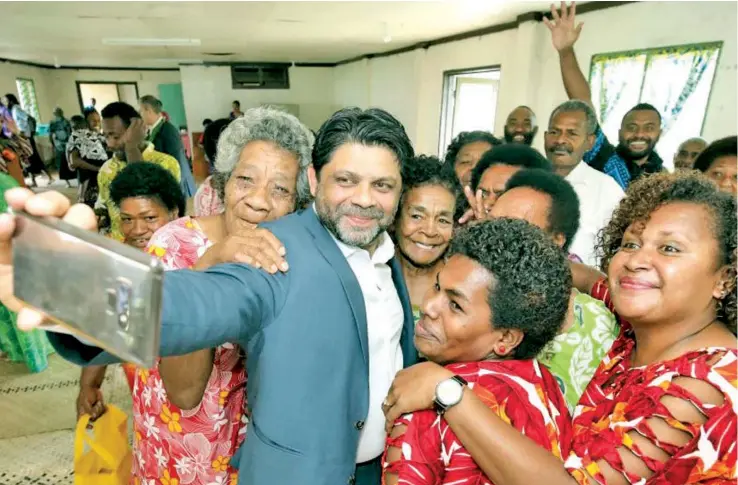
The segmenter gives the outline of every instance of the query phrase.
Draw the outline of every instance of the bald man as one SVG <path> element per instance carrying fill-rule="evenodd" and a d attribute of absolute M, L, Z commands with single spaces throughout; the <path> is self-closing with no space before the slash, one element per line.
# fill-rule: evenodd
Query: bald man
<path fill-rule="evenodd" d="M 535 114 L 529 107 L 521 105 L 514 109 L 507 118 L 504 130 L 504 136 L 506 143 L 516 143 L 531 146 L 532 143 L 538 130 L 538 126 Z"/>
<path fill-rule="evenodd" d="M 707 141 L 699 137 L 694 137 L 683 142 L 676 151 L 673 161 L 675 170 L 691 170 L 697 156 L 707 147 Z"/>

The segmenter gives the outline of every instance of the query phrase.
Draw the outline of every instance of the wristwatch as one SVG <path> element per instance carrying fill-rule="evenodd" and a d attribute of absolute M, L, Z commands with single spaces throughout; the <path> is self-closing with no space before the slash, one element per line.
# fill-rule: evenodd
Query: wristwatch
<path fill-rule="evenodd" d="M 439 415 L 443 415 L 446 411 L 460 402 L 463 396 L 463 389 L 468 385 L 467 381 L 458 375 L 455 375 L 448 379 L 444 380 L 437 384 L 435 391 L 434 406 Z"/>

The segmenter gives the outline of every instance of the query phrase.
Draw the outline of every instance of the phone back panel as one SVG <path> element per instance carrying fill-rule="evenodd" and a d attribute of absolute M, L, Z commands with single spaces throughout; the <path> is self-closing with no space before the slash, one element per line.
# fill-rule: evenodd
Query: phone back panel
<path fill-rule="evenodd" d="M 153 366 L 158 356 L 163 275 L 164 269 L 160 262 L 148 254 L 93 232 L 86 231 L 56 219 L 35 217 L 16 210 L 17 228 L 13 243 L 14 285 L 15 296 L 29 305 L 42 311 L 53 320 L 83 339 L 108 351 L 126 361 L 147 367 Z"/>

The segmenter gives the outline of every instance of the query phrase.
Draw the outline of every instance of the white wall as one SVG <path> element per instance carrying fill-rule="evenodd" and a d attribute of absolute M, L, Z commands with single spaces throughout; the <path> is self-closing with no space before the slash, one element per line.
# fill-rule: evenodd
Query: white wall
<path fill-rule="evenodd" d="M 16 79 L 21 78 L 32 79 L 34 82 L 41 119 L 37 121 L 41 123 L 49 122 L 52 117 L 54 107 L 53 100 L 50 96 L 47 88 L 48 70 L 41 68 L 10 63 L 0 63 L 0 97 L 8 93 L 18 94 L 16 86 Z"/>
<path fill-rule="evenodd" d="M 333 68 L 293 67 L 289 69 L 290 89 L 274 89 L 270 90 L 252 89 L 232 89 L 230 66 L 182 66 L 180 70 L 187 118 L 193 131 L 197 131 L 202 120 L 206 118 L 215 119 L 228 116 L 233 100 L 239 100 L 242 110 L 266 104 L 285 105 L 296 105 L 299 110 L 299 118 L 310 128 L 317 129 L 336 109 L 333 99 Z"/>
<path fill-rule="evenodd" d="M 545 127 L 548 115 L 566 97 L 561 79 L 557 55 L 550 43 L 550 36 L 544 24 L 527 21 L 515 29 L 384 58 L 377 58 L 340 66 L 335 71 L 335 103 L 341 106 L 357 105 L 361 107 L 377 106 L 391 111 L 404 122 L 418 153 L 437 154 L 441 112 L 443 71 L 492 65 L 502 65 L 495 133 L 501 136 L 506 115 L 518 104 L 530 105 L 538 115 L 540 124 Z M 587 76 L 592 55 L 599 53 L 722 40 L 724 44 L 705 120 L 703 135 L 709 140 L 737 132 L 736 107 L 737 92 L 736 59 L 738 52 L 736 37 L 738 10 L 736 2 L 639 2 L 585 14 L 579 16 L 585 23 L 582 35 L 576 47 L 582 69 Z M 542 132 L 536 139 L 535 147 L 542 148 Z"/>

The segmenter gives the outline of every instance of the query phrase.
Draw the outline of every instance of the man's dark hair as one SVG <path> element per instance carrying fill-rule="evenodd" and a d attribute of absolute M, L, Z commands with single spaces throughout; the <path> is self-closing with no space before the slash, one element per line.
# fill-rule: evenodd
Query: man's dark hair
<path fill-rule="evenodd" d="M 115 205 L 119 207 L 122 201 L 127 198 L 142 197 L 152 199 L 170 211 L 177 211 L 178 217 L 184 216 L 185 210 L 185 200 L 178 182 L 170 172 L 158 165 L 146 162 L 129 163 L 113 180 L 110 187 L 110 196 Z"/>
<path fill-rule="evenodd" d="M 163 109 L 163 105 L 161 101 L 157 98 L 152 95 L 146 95 L 140 98 L 140 104 L 144 104 L 150 107 L 157 114 L 161 113 Z"/>
<path fill-rule="evenodd" d="M 473 170 L 470 183 L 472 189 L 475 193 L 485 171 L 492 166 L 500 164 L 504 165 L 515 166 L 531 169 L 539 169 L 551 172 L 553 169 L 552 164 L 542 155 L 536 150 L 528 146 L 519 144 L 505 144 L 485 153 Z"/>
<path fill-rule="evenodd" d="M 564 250 L 568 251 L 579 228 L 580 222 L 580 204 L 577 194 L 569 182 L 555 173 L 539 169 L 526 169 L 518 172 L 509 179 L 505 188 L 505 192 L 518 188 L 527 187 L 550 197 L 550 205 L 548 217 L 549 232 L 563 234 L 565 238 Z"/>
<path fill-rule="evenodd" d="M 240 109 L 240 101 L 236 100 L 235 100 L 231 103 L 237 105 Z"/>
<path fill-rule="evenodd" d="M 132 119 L 141 117 L 138 112 L 133 106 L 124 102 L 113 102 L 104 107 L 100 115 L 104 119 L 112 119 L 116 117 L 120 118 L 126 128 L 131 124 Z"/>
<path fill-rule="evenodd" d="M 492 317 L 491 325 L 496 329 L 518 329 L 525 335 L 519 346 L 514 349 L 512 359 L 531 359 L 538 355 L 542 348 L 558 334 L 567 314 L 572 284 L 571 272 L 565 255 L 542 230 L 522 220 L 506 218 L 497 218 L 461 228 L 451 241 L 448 256 L 461 255 L 473 260 L 491 273 L 492 279 L 488 299 Z"/>
<path fill-rule="evenodd" d="M 231 120 L 223 118 L 207 124 L 203 133 L 203 149 L 209 164 L 213 165 L 215 162 L 217 150 L 217 144 L 221 134 L 231 121 Z"/>
<path fill-rule="evenodd" d="M 647 103 L 639 103 L 629 110 L 625 115 L 623 119 L 633 112 L 638 111 L 650 111 L 654 112 L 658 115 L 659 123 L 662 124 L 662 118 L 661 114 L 656 107 L 651 104 Z"/>
<path fill-rule="evenodd" d="M 73 130 L 78 130 L 88 128 L 88 126 L 87 121 L 85 117 L 81 115 L 75 115 L 70 118 L 70 122 Z"/>
<path fill-rule="evenodd" d="M 370 146 L 384 147 L 394 153 L 397 158 L 402 173 L 406 164 L 414 155 L 414 150 L 402 124 L 393 116 L 385 110 L 374 108 L 364 110 L 357 108 L 345 108 L 334 113 L 321 127 L 318 132 L 313 149 L 312 162 L 318 177 L 323 167 L 328 164 L 335 150 L 347 143 L 355 143 Z"/>
<path fill-rule="evenodd" d="M 702 153 L 695 160 L 693 168 L 702 172 L 706 172 L 717 158 L 728 156 L 737 156 L 738 148 L 738 138 L 735 136 L 730 136 L 715 141 L 708 145 Z"/>
<path fill-rule="evenodd" d="M 90 106 L 83 108 L 82 114 L 86 121 L 90 115 L 94 113 L 98 113 L 98 112 L 95 107 Z"/>
<path fill-rule="evenodd" d="M 10 110 L 15 106 L 20 104 L 17 98 L 14 94 L 8 92 L 5 96 L 8 102 L 7 108 Z"/>
<path fill-rule="evenodd" d="M 454 222 L 463 215 L 463 205 L 459 203 L 464 199 L 463 190 L 454 171 L 444 164 L 436 157 L 423 155 L 418 155 L 408 161 L 405 170 L 403 181 L 403 190 L 401 200 L 402 205 L 408 192 L 413 189 L 426 186 L 441 186 L 451 193 L 455 199 Z"/>
<path fill-rule="evenodd" d="M 495 137 L 492 133 L 485 131 L 479 130 L 475 131 L 460 132 L 452 141 L 447 148 L 443 164 L 451 167 L 455 166 L 457 156 L 460 150 L 465 146 L 471 143 L 480 142 L 484 142 L 488 143 L 493 147 L 498 146 L 503 144 L 501 140 Z"/>
<path fill-rule="evenodd" d="M 206 127 L 213 122 L 213 120 L 209 118 L 205 118 L 202 122 L 202 126 L 205 127 Z"/>

